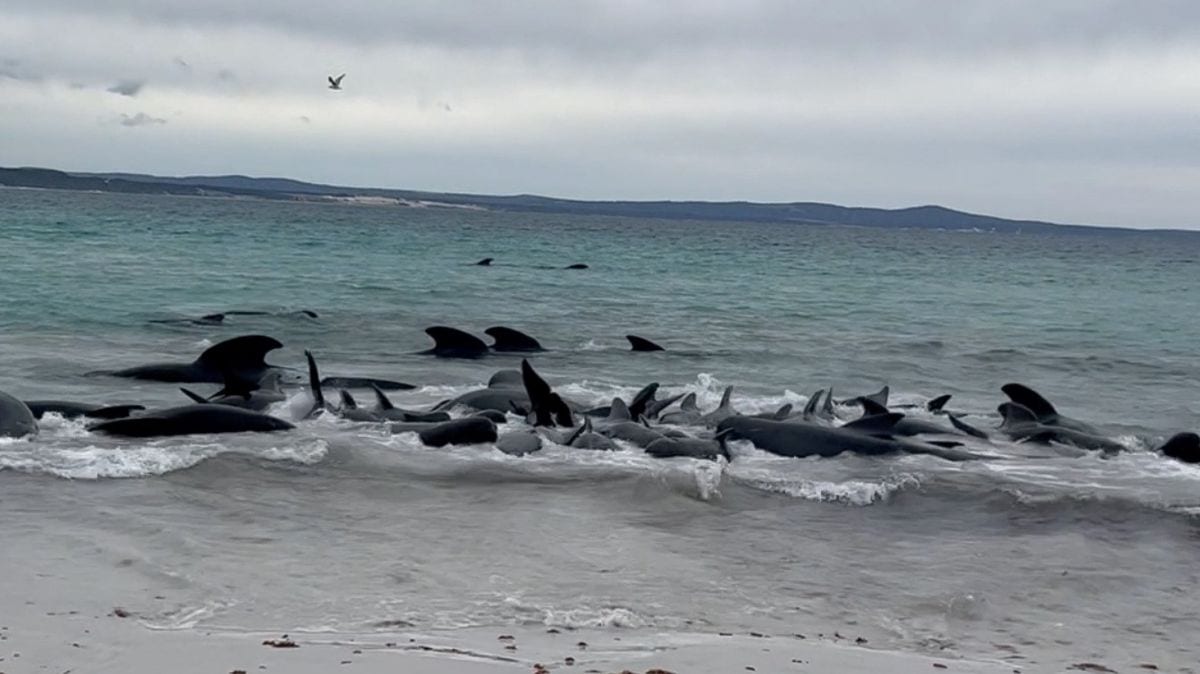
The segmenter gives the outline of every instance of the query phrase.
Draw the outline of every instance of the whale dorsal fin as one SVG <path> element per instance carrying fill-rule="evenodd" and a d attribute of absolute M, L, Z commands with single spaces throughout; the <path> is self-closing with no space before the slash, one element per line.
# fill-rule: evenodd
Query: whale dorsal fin
<path fill-rule="evenodd" d="M 683 399 L 680 404 L 681 410 L 688 411 L 694 411 L 698 410 L 697 403 L 697 398 L 695 393 L 688 393 Z"/>
<path fill-rule="evenodd" d="M 1014 402 L 1006 402 L 1001 404 L 997 408 L 1003 419 L 1001 428 L 1005 428 L 1019 425 L 1038 424 L 1038 419 L 1034 412 L 1024 406 Z"/>
<path fill-rule="evenodd" d="M 811 395 L 801 413 L 806 420 L 816 415 L 817 408 L 821 402 L 824 389 L 820 389 Z"/>
<path fill-rule="evenodd" d="M 649 351 L 664 351 L 665 349 L 659 345 L 647 339 L 634 335 L 626 335 L 626 339 L 630 342 L 632 351 L 648 352 Z"/>
<path fill-rule="evenodd" d="M 358 407 L 357 402 L 348 390 L 342 389 L 340 392 L 340 397 L 343 407 L 347 409 L 357 409 Z"/>
<path fill-rule="evenodd" d="M 475 263 L 476 266 L 490 266 L 494 259 L 491 257 L 487 257 L 482 259 Z"/>
<path fill-rule="evenodd" d="M 905 416 L 900 413 L 887 413 L 863 417 L 845 424 L 841 428 L 858 432 L 869 433 L 873 434 L 878 433 L 889 433 L 893 431 L 895 426 Z"/>
<path fill-rule="evenodd" d="M 372 389 L 375 395 L 378 407 L 381 410 L 389 410 L 394 409 L 394 405 L 382 390 L 377 386 L 372 385 Z"/>
<path fill-rule="evenodd" d="M 591 432 L 592 429 L 590 419 L 585 416 L 583 424 L 568 437 L 563 444 L 567 446 L 573 446 L 574 442 L 586 432 Z"/>
<path fill-rule="evenodd" d="M 245 335 L 223 341 L 208 348 L 197 358 L 196 362 L 221 372 L 236 372 L 250 370 L 260 370 L 269 366 L 265 362 L 265 357 L 268 352 L 282 347 L 282 343 L 272 337 L 261 335 Z"/>
<path fill-rule="evenodd" d="M 990 439 L 987 433 L 968 424 L 962 420 L 955 414 L 948 414 L 951 423 L 955 428 L 964 433 L 971 436 L 983 439 Z"/>
<path fill-rule="evenodd" d="M 860 401 L 870 400 L 886 407 L 889 399 L 890 390 L 889 386 L 885 385 L 875 393 L 860 397 Z"/>
<path fill-rule="evenodd" d="M 309 417 L 321 411 L 327 408 L 321 384 L 318 368 L 315 359 L 309 350 L 304 351 L 308 366 L 309 383 L 311 394 L 314 399 L 314 405 L 308 414 Z"/>
<path fill-rule="evenodd" d="M 831 418 L 836 416 L 833 405 L 833 388 L 832 386 L 826 391 L 824 403 L 821 410 L 823 414 Z"/>
<path fill-rule="evenodd" d="M 494 339 L 494 343 L 491 348 L 497 351 L 518 352 L 542 351 L 544 349 L 536 339 L 524 333 L 514 329 L 502 326 L 488 327 L 484 332 Z"/>
<path fill-rule="evenodd" d="M 728 409 L 731 405 L 731 397 L 733 390 L 733 386 L 727 386 L 723 393 L 718 409 Z"/>
<path fill-rule="evenodd" d="M 618 397 L 613 399 L 609 414 L 607 418 L 616 421 L 626 421 L 634 419 L 628 406 Z"/>
<path fill-rule="evenodd" d="M 553 426 L 557 424 L 569 427 L 573 426 L 569 409 L 562 400 L 554 393 L 549 385 L 532 367 L 527 360 L 523 359 L 521 368 L 523 384 L 530 401 L 530 413 L 534 418 L 533 425 L 542 426 Z M 564 418 L 567 422 L 563 423 Z"/>
<path fill-rule="evenodd" d="M 425 329 L 426 334 L 434 340 L 435 346 L 427 352 L 439 356 L 472 358 L 482 356 L 490 350 L 485 343 L 477 337 L 456 328 L 444 326 L 433 326 Z"/>
<path fill-rule="evenodd" d="M 633 398 L 628 407 L 632 418 L 639 416 L 645 412 L 648 406 L 654 399 L 654 397 L 659 387 L 659 383 L 650 383 L 641 389 Z"/>
<path fill-rule="evenodd" d="M 193 401 L 200 404 L 205 404 L 209 402 L 206 398 L 182 386 L 180 389 L 181 392 Z"/>
<path fill-rule="evenodd" d="M 928 401 L 926 405 L 927 412 L 939 412 L 943 411 L 945 404 L 952 398 L 951 394 L 944 394 Z"/>
<path fill-rule="evenodd" d="M 774 413 L 773 418 L 781 421 L 787 419 L 793 411 L 793 405 L 789 403 L 782 406 Z"/>
<path fill-rule="evenodd" d="M 864 412 L 863 417 L 886 414 L 888 413 L 888 409 L 885 405 L 880 404 L 869 398 L 864 397 L 860 399 Z"/>
<path fill-rule="evenodd" d="M 574 417 L 571 409 L 561 397 L 556 393 L 551 393 L 550 399 L 551 401 L 551 412 L 556 422 L 559 426 L 570 427 L 574 425 Z"/>
<path fill-rule="evenodd" d="M 685 394 L 681 393 L 665 399 L 651 401 L 646 405 L 645 416 L 655 418 L 671 405 L 683 398 Z"/>
<path fill-rule="evenodd" d="M 1051 403 L 1035 391 L 1024 385 L 1017 383 L 1009 383 L 1001 387 L 1002 391 L 1015 403 L 1026 408 L 1039 419 L 1051 416 L 1057 415 L 1057 411 Z"/>

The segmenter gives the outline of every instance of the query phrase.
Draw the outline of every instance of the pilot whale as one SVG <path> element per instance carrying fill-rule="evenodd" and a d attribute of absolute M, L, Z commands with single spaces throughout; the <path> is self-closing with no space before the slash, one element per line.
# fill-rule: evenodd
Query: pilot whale
<path fill-rule="evenodd" d="M 283 347 L 281 343 L 272 337 L 261 335 L 245 335 L 223 341 L 208 348 L 196 359 L 190 363 L 161 363 L 142 365 L 115 371 L 99 371 L 88 373 L 89 376 L 104 375 L 170 383 L 224 383 L 231 375 L 243 380 L 258 382 L 274 367 L 264 361 L 267 352 Z"/>
<path fill-rule="evenodd" d="M 983 458 L 972 453 L 954 449 L 951 443 L 920 442 L 891 436 L 894 425 L 905 416 L 897 412 L 858 419 L 836 428 L 801 422 L 786 422 L 739 416 L 728 417 L 719 424 L 717 438 L 722 439 L 746 439 L 764 451 L 787 457 L 832 457 L 847 451 L 865 455 L 882 455 L 901 452 L 927 454 L 953 461 Z"/>
<path fill-rule="evenodd" d="M 293 424 L 278 418 L 238 407 L 213 404 L 192 404 L 183 406 L 150 411 L 136 416 L 102 422 L 89 427 L 89 431 L 124 437 L 151 437 L 248 432 L 269 432 L 293 429 Z"/>

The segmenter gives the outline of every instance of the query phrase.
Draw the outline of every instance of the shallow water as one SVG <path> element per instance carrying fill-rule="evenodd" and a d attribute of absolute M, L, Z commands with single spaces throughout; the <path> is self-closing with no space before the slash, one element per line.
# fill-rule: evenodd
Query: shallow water
<path fill-rule="evenodd" d="M 1196 663 L 1200 469 L 1169 462 L 1146 450 L 1173 432 L 1200 428 L 1200 372 L 1194 360 L 1200 236 L 1056 236 L 634 220 L 0 189 L 0 260 L 7 290 L 0 297 L 0 389 L 23 397 L 170 404 L 184 402 L 175 386 L 82 376 L 84 372 L 154 361 L 189 360 L 210 344 L 237 334 L 266 332 L 286 344 L 270 361 L 298 368 L 311 348 L 326 373 L 385 376 L 421 386 L 393 400 L 413 408 L 474 388 L 517 357 L 452 362 L 415 354 L 430 345 L 422 328 L 447 323 L 474 331 L 501 323 L 527 331 L 552 350 L 532 362 L 560 392 L 596 405 L 657 380 L 669 392 L 695 391 L 707 410 L 730 384 L 740 412 L 766 411 L 828 386 L 847 396 L 891 385 L 894 401 L 918 403 L 943 392 L 978 426 L 994 426 L 1000 384 L 1018 380 L 1041 390 L 1065 413 L 1099 424 L 1131 450 L 1110 459 L 1002 445 L 995 460 L 957 464 L 925 456 L 796 460 L 774 457 L 739 442 L 731 464 L 552 448 L 520 459 L 480 446 L 437 451 L 375 428 L 320 418 L 278 435 L 123 441 L 92 435 L 80 423 L 47 419 L 37 441 L 0 442 L 1 568 L 22 569 L 36 556 L 40 571 L 137 608 L 151 628 L 348 629 L 535 624 L 683 630 L 854 633 L 879 646 L 1007 659 L 1032 668 L 1084 661 L 1181 667 Z M 228 309 L 314 310 L 320 318 L 233 316 L 222 327 L 147 322 Z M 624 334 L 641 334 L 667 346 L 665 353 L 632 354 Z M 293 418 L 308 402 L 298 387 L 276 413 Z M 592 266 L 583 272 L 556 269 L 576 261 Z M 469 264 L 490 255 L 497 267 Z"/>

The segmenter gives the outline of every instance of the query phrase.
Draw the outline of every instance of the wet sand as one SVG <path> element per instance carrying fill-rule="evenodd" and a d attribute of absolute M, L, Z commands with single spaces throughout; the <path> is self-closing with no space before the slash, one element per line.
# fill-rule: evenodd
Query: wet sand
<path fill-rule="evenodd" d="M 887 672 L 910 674 L 944 671 L 980 674 L 1008 674 L 1017 670 L 1010 664 L 980 662 L 874 650 L 847 637 L 800 635 L 666 633 L 643 630 L 572 630 L 549 628 L 478 628 L 418 633 L 262 633 L 148 629 L 135 614 L 115 606 L 108 613 L 76 610 L 54 598 L 24 598 L 9 594 L 0 624 L 0 672 L 15 674 L 21 672 L 173 672 L 179 674 L 279 672 L 302 674 L 333 672 L 432 674 L 437 673 L 483 674 L 513 672 L 646 673 L 700 674 L 738 672 L 838 672 L 844 674 Z"/>

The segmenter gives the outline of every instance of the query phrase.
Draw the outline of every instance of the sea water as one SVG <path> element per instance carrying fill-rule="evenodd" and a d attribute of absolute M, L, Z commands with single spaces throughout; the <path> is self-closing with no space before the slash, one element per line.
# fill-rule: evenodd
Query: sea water
<path fill-rule="evenodd" d="M 728 385 L 739 413 L 769 411 L 831 386 L 840 399 L 891 386 L 893 402 L 918 404 L 945 392 L 975 426 L 994 428 L 1001 384 L 1018 381 L 1040 390 L 1066 414 L 1097 424 L 1129 450 L 1110 457 L 997 442 L 989 460 L 957 464 L 926 456 L 783 459 L 735 442 L 732 463 L 653 459 L 638 450 L 584 451 L 553 445 L 534 455 L 512 458 L 484 445 L 436 450 L 377 426 L 319 417 L 281 434 L 126 440 L 90 434 L 83 422 L 47 417 L 36 440 L 0 441 L 0 573 L 36 572 L 77 590 L 82 602 L 130 607 L 150 629 L 369 631 L 523 625 L 600 626 L 623 630 L 842 634 L 878 647 L 1007 660 L 1035 671 L 1081 661 L 1180 668 L 1200 661 L 1200 469 L 1163 459 L 1150 450 L 1173 432 L 1199 429 L 1200 236 L 1174 233 L 1037 235 L 500 213 L 445 207 L 415 208 L 0 189 L 0 390 L 22 397 L 162 406 L 187 402 L 174 385 L 82 375 L 154 361 L 189 361 L 209 345 L 239 334 L 270 334 L 285 345 L 268 360 L 301 371 L 308 348 L 326 373 L 394 378 L 419 387 L 391 395 L 398 405 L 421 408 L 482 385 L 495 370 L 519 365 L 517 355 L 458 362 L 417 354 L 432 345 L 423 328 L 448 324 L 476 333 L 500 324 L 528 332 L 549 349 L 530 360 L 558 392 L 582 403 L 600 405 L 655 381 L 668 393 L 692 392 L 710 410 Z M 220 326 L 158 321 L 232 310 L 266 310 L 271 316 L 230 316 Z M 296 421 L 311 402 L 302 386 L 272 412 Z M 640 334 L 667 347 L 663 353 L 631 353 L 625 334 Z"/>

